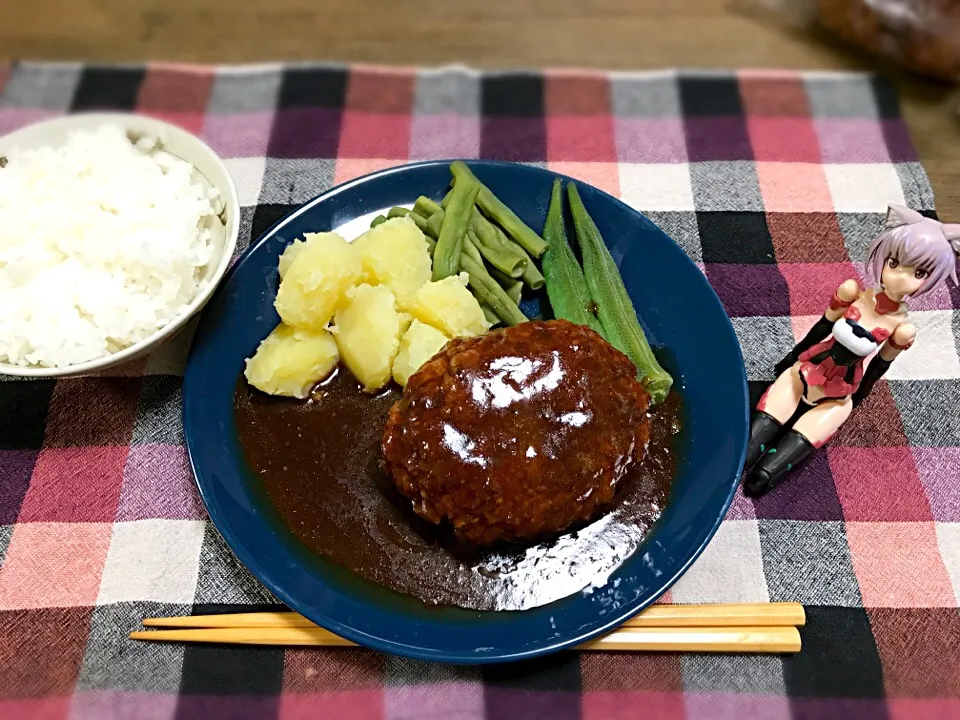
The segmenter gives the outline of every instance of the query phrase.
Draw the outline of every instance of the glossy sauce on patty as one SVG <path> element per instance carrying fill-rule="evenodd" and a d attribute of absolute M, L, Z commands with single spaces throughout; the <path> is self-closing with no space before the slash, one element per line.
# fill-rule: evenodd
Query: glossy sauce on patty
<path fill-rule="evenodd" d="M 391 409 L 384 435 L 384 468 L 421 517 L 434 522 L 449 522 L 459 540 L 478 546 L 546 538 L 593 517 L 609 503 L 629 469 L 644 456 L 650 432 L 649 395 L 637 379 L 634 363 L 590 328 L 563 320 L 525 322 L 476 337 L 452 340 L 411 377 L 400 400 Z"/>

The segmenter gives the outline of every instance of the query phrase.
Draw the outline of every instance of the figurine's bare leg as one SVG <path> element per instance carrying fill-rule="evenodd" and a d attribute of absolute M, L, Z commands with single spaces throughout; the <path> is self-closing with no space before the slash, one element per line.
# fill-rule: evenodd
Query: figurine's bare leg
<path fill-rule="evenodd" d="M 800 378 L 797 364 L 782 373 L 770 387 L 758 405 L 757 409 L 773 417 L 781 424 L 787 422 L 796 410 L 803 396 L 803 384 Z"/>
<path fill-rule="evenodd" d="M 794 429 L 801 434 L 817 449 L 833 437 L 850 415 L 853 407 L 850 397 L 844 399 L 832 400 L 821 403 L 803 415 L 794 425 Z"/>

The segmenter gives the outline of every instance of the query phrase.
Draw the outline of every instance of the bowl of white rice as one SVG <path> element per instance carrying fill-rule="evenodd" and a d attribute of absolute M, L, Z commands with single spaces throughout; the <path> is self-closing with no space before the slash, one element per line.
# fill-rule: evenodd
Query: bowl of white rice
<path fill-rule="evenodd" d="M 159 120 L 131 114 L 84 113 L 33 124 L 0 138 L 0 374 L 28 377 L 55 377 L 95 373 L 142 356 L 176 333 L 204 306 L 229 266 L 238 238 L 239 204 L 235 186 L 224 164 L 206 144 L 185 130 Z"/>

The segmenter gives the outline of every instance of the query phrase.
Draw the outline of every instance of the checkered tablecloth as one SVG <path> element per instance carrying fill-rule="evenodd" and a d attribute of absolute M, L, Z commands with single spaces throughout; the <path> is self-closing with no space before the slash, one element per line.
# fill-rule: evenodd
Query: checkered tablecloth
<path fill-rule="evenodd" d="M 480 668 L 431 665 L 356 649 L 227 648 L 133 643 L 125 637 L 146 616 L 245 608 L 276 602 L 236 561 L 206 516 L 186 461 L 180 415 L 181 379 L 190 333 L 120 373 L 62 381 L 2 382 L 0 395 L 0 718 L 152 718 L 502 719 L 960 717 L 960 360 L 958 354 L 960 291 L 945 286 L 912 309 L 919 336 L 827 449 L 820 451 L 786 485 L 756 503 L 738 494 L 726 521 L 702 557 L 666 598 L 675 602 L 800 600 L 809 610 L 802 653 L 788 657 L 570 652 L 520 664 Z M 891 86 L 872 76 L 749 72 L 620 74 L 573 72 L 481 74 L 460 68 L 420 70 L 324 65 L 195 68 L 17 64 L 0 69 L 0 132 L 68 112 L 113 107 L 159 116 L 195 132 L 223 156 L 238 185 L 242 209 L 240 250 L 280 217 L 329 186 L 380 168 L 427 158 L 494 158 L 537 164 L 593 183 L 649 215 L 698 262 L 722 300 L 741 340 L 755 399 L 772 376 L 772 366 L 817 318 L 840 281 L 863 275 L 864 252 L 891 200 L 932 212 L 932 190 L 911 145 Z"/>

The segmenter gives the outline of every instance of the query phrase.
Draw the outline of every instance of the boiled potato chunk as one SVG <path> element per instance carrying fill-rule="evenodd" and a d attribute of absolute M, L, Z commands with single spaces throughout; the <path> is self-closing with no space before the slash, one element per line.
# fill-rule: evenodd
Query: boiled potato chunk
<path fill-rule="evenodd" d="M 402 386 L 406 386 L 408 379 L 427 361 L 443 348 L 450 338 L 439 330 L 415 319 L 403 336 L 400 341 L 398 353 L 393 364 L 392 374 L 395 381 Z"/>
<path fill-rule="evenodd" d="M 338 365 L 338 348 L 332 335 L 327 330 L 311 331 L 299 330 L 281 323 L 261 342 L 252 358 L 247 359 L 244 374 L 250 384 L 265 393 L 302 399 L 308 396 L 313 386 L 328 376 Z"/>
<path fill-rule="evenodd" d="M 413 316 L 406 312 L 400 312 L 400 332 L 401 338 L 408 329 L 414 320 Z"/>
<path fill-rule="evenodd" d="M 401 309 L 406 309 L 417 290 L 431 279 L 431 262 L 424 236 L 413 220 L 408 217 L 398 217 L 389 219 L 361 235 L 353 243 L 361 255 L 363 267 L 363 281 L 372 285 L 385 285 L 392 290 Z"/>
<path fill-rule="evenodd" d="M 276 310 L 285 324 L 301 329 L 316 330 L 325 328 L 342 301 L 346 290 L 359 282 L 362 272 L 360 253 L 349 243 L 336 233 L 306 233 L 304 245 L 296 250 L 280 284 L 275 303 Z"/>
<path fill-rule="evenodd" d="M 306 245 L 305 241 L 297 239 L 286 247 L 279 259 L 278 266 L 278 270 L 281 281 L 284 277 L 289 267 L 302 248 Z"/>
<path fill-rule="evenodd" d="M 450 337 L 466 337 L 480 335 L 486 332 L 490 326 L 477 300 L 468 290 L 466 284 L 466 275 L 462 273 L 458 276 L 452 276 L 423 285 L 417 292 L 409 308 L 409 312 L 417 319 L 441 331 Z"/>
<path fill-rule="evenodd" d="M 336 312 L 334 333 L 342 361 L 359 381 L 366 392 L 375 392 L 387 384 L 391 376 L 391 369 L 398 350 L 401 331 L 401 314 L 397 311 L 395 298 L 391 290 L 385 285 L 373 286 L 363 283 L 346 292 L 347 303 Z"/>

